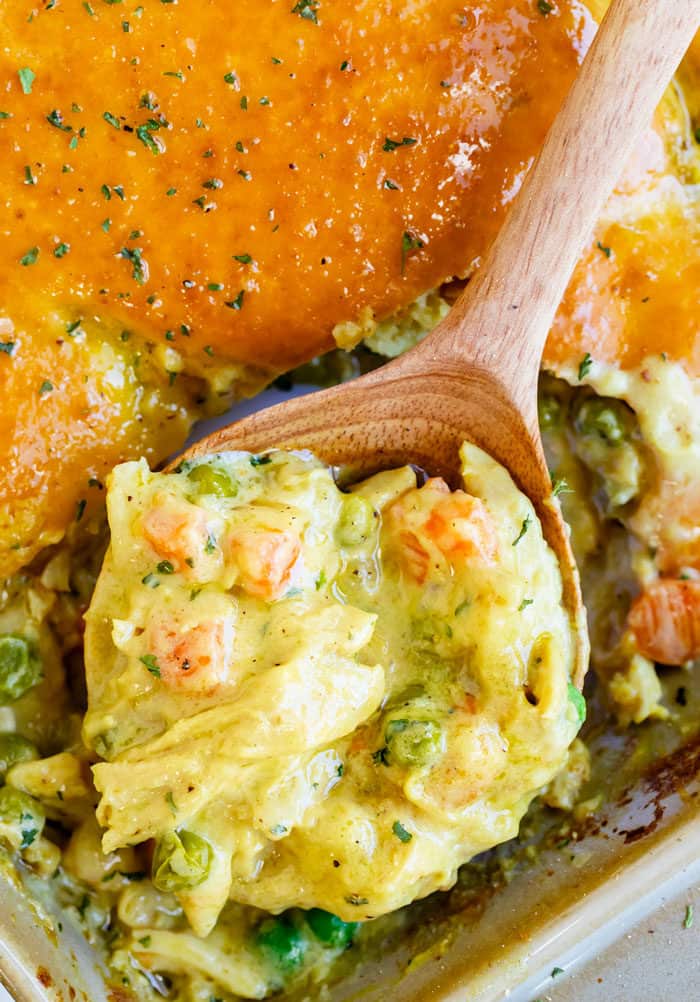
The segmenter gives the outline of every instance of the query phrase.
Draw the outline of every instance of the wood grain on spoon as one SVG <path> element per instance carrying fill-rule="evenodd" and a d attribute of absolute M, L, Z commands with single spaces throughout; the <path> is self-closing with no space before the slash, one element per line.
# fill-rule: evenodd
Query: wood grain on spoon
<path fill-rule="evenodd" d="M 578 76 L 501 231 L 478 272 L 446 318 L 421 345 L 377 371 L 348 384 L 264 410 L 200 440 L 184 456 L 190 458 L 232 449 L 307 448 L 330 464 L 342 466 L 359 475 L 410 461 L 459 484 L 458 447 L 464 439 L 474 442 L 510 470 L 516 483 L 532 500 L 549 543 L 559 559 L 564 583 L 564 599 L 579 636 L 574 680 L 581 685 L 587 664 L 588 644 L 578 576 L 559 507 L 552 503 L 550 478 L 542 448 L 537 419 L 537 382 L 544 341 L 578 256 L 614 183 L 700 24 L 700 0 L 613 0 Z"/>

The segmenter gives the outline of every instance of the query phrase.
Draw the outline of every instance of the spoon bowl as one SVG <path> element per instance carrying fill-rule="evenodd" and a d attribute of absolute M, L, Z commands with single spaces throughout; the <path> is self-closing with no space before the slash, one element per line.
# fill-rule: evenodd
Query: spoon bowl
<path fill-rule="evenodd" d="M 228 450 L 307 449 L 351 478 L 411 462 L 459 486 L 459 446 L 468 439 L 508 469 L 517 486 L 530 498 L 561 569 L 564 601 L 577 636 L 574 683 L 582 685 L 588 659 L 588 642 L 578 574 L 558 502 L 554 498 L 537 422 L 537 381 L 544 342 L 577 259 L 618 176 L 700 24 L 700 0 L 613 0 L 570 92 L 493 246 L 447 317 L 420 345 L 376 371 L 349 383 L 258 412 L 200 440 L 173 463 Z"/>

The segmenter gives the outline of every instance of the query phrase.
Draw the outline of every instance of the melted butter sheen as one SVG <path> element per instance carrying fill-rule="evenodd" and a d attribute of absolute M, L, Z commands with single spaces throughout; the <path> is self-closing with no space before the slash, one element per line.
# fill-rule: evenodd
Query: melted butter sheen
<path fill-rule="evenodd" d="M 0 30 L 7 44 L 0 61 L 0 89 L 11 118 L 2 120 L 0 202 L 7 205 L 0 261 L 0 304 L 30 330 L 42 317 L 31 307 L 38 288 L 60 300 L 88 303 L 159 338 L 171 328 L 182 352 L 200 354 L 206 345 L 237 360 L 284 369 L 329 346 L 331 328 L 368 306 L 380 317 L 469 266 L 493 233 L 520 172 L 538 146 L 573 73 L 588 22 L 576 4 L 561 4 L 562 13 L 542 14 L 531 0 L 496 2 L 487 10 L 453 2 L 390 3 L 379 17 L 374 3 L 318 2 L 313 20 L 292 11 L 293 4 L 145 3 L 137 13 L 128 5 L 95 3 L 92 17 L 80 0 L 66 0 L 29 18 L 25 3 L 3 3 Z M 29 94 L 23 93 L 18 72 L 27 67 L 34 75 Z M 36 264 L 24 268 L 17 262 L 34 246 L 40 251 Z M 405 231 L 425 246 L 401 251 Z M 52 255 L 59 242 L 71 247 L 59 260 Z M 194 334 L 189 341 L 178 332 L 184 322 Z M 26 166 L 37 183 L 27 183 Z"/>

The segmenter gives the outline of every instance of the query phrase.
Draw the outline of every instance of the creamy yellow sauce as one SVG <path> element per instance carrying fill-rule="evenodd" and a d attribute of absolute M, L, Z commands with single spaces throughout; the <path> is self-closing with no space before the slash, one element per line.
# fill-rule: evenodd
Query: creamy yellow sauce
<path fill-rule="evenodd" d="M 381 473 L 342 494 L 327 467 L 308 454 L 222 454 L 167 475 L 150 472 L 145 462 L 124 464 L 113 472 L 108 492 L 111 544 L 88 616 L 86 645 L 89 703 L 84 726 L 84 741 L 106 760 L 93 768 L 105 853 L 156 838 L 153 879 L 162 889 L 174 890 L 195 933 L 208 934 L 228 898 L 274 912 L 293 907 L 324 909 L 349 922 L 373 918 L 454 882 L 458 866 L 478 852 L 513 836 L 532 797 L 557 774 L 580 724 L 578 702 L 571 692 L 572 627 L 562 606 L 560 572 L 530 503 L 501 468 L 474 446 L 462 446 L 464 490 L 452 492 L 438 479 L 418 487 L 411 467 Z M 184 883 L 159 865 L 174 846 L 173 833 L 182 840 L 196 836 Z"/>

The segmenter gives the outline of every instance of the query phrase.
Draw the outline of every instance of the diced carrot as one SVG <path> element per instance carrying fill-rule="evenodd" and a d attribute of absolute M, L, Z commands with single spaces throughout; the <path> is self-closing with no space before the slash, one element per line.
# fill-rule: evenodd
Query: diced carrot
<path fill-rule="evenodd" d="M 232 659 L 234 631 L 230 620 L 220 618 L 201 622 L 194 626 L 182 628 L 171 622 L 162 621 L 151 624 L 148 631 L 148 652 L 153 658 L 151 669 L 164 684 L 174 689 L 180 688 L 200 692 L 209 692 L 227 680 Z"/>
<path fill-rule="evenodd" d="M 268 602 L 277 600 L 289 587 L 294 569 L 298 562 L 301 550 L 300 538 L 293 531 L 262 528 L 236 529 L 231 538 L 232 553 L 240 575 L 240 584 L 249 594 Z"/>
<path fill-rule="evenodd" d="M 486 563 L 493 562 L 497 553 L 497 536 L 490 514 L 481 500 L 460 490 L 452 492 L 442 478 L 430 478 L 423 487 L 407 491 L 386 511 L 385 522 L 387 531 L 394 536 L 399 559 L 409 574 L 421 585 L 427 578 L 431 561 L 431 544 L 451 563 L 473 559 Z"/>
<path fill-rule="evenodd" d="M 651 585 L 634 601 L 628 616 L 628 624 L 634 636 L 640 653 L 649 658 L 662 664 L 681 665 L 700 656 L 700 581 L 662 578 Z"/>
<path fill-rule="evenodd" d="M 209 538 L 209 530 L 205 511 L 185 500 L 165 493 L 160 493 L 155 496 L 153 505 L 144 515 L 142 521 L 143 535 L 159 556 L 170 561 L 176 571 L 182 572 L 195 567 L 205 552 Z"/>
<path fill-rule="evenodd" d="M 464 556 L 468 558 L 473 557 L 484 562 L 491 562 L 495 559 L 497 551 L 497 538 L 491 517 L 482 501 L 462 491 L 456 491 L 448 497 L 437 502 L 425 526 L 426 532 L 435 542 L 441 551 L 448 557 Z"/>

